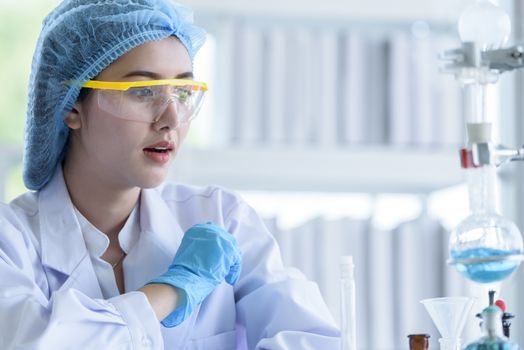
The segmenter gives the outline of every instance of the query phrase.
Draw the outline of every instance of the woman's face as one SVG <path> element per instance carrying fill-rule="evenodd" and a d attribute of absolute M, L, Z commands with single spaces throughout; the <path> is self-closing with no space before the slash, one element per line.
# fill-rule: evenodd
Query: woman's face
<path fill-rule="evenodd" d="M 158 186 L 165 178 L 170 164 L 177 153 L 188 131 L 189 123 L 183 123 L 177 126 L 177 118 L 174 105 L 170 104 L 156 122 L 149 123 L 120 119 L 100 108 L 97 96 L 100 90 L 91 90 L 86 99 L 78 103 L 74 112 L 65 119 L 71 130 L 71 139 L 69 152 L 67 158 L 74 159 L 73 163 L 82 165 L 83 170 L 96 178 L 118 188 L 149 188 Z M 192 78 L 192 65 L 187 51 L 178 39 L 171 37 L 160 41 L 146 43 L 132 50 L 120 58 L 103 71 L 96 79 L 103 81 L 134 81 L 181 78 Z"/>

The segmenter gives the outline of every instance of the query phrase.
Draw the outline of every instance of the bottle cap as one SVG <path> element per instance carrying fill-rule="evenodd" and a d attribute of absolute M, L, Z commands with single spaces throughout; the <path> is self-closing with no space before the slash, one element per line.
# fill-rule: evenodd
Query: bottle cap
<path fill-rule="evenodd" d="M 354 265 L 353 258 L 353 256 L 341 256 L 340 259 L 340 264 L 343 265 Z"/>
<path fill-rule="evenodd" d="M 411 338 L 430 338 L 430 335 L 428 334 L 410 334 L 406 337 Z"/>
<path fill-rule="evenodd" d="M 341 278 L 352 279 L 354 278 L 354 268 L 353 257 L 351 256 L 341 256 L 340 259 L 340 270 Z"/>

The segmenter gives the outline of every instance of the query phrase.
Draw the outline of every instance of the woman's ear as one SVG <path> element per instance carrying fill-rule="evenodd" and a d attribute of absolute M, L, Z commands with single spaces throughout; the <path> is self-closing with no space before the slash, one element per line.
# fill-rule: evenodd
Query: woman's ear
<path fill-rule="evenodd" d="M 64 121 L 65 123 L 70 129 L 75 130 L 80 129 L 82 125 L 81 116 L 80 117 L 81 111 L 81 103 L 77 102 L 71 111 L 65 116 Z"/>

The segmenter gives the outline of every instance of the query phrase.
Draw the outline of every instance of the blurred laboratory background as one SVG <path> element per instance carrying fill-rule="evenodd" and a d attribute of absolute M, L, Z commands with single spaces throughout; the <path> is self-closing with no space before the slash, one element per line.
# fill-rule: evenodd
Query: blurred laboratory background
<path fill-rule="evenodd" d="M 381 350 L 408 349 L 408 333 L 431 333 L 431 348 L 437 348 L 438 333 L 420 300 L 440 296 L 474 296 L 478 298 L 463 335 L 465 343 L 479 337 L 480 331 L 474 315 L 487 304 L 487 288 L 496 288 L 514 315 L 512 338 L 524 345 L 524 309 L 522 268 L 501 284 L 488 286 L 470 283 L 447 264 L 449 231 L 468 214 L 468 198 L 465 177 L 459 163 L 459 150 L 465 143 L 464 110 L 461 88 L 452 76 L 439 73 L 438 53 L 461 45 L 456 26 L 461 12 L 473 0 L 250 0 L 185 0 L 195 11 L 195 21 L 209 31 L 208 41 L 195 62 L 195 77 L 209 83 L 209 93 L 202 111 L 194 123 L 188 140 L 173 166 L 169 181 L 200 185 L 217 184 L 237 191 L 261 214 L 280 245 L 285 265 L 298 268 L 317 282 L 335 319 L 340 322 L 339 255 L 353 255 L 355 264 L 358 349 Z M 5 202 L 25 191 L 20 175 L 27 86 L 32 54 L 42 19 L 59 0 L 1 0 L 0 5 L 0 74 L 4 82 L 0 96 L 0 197 Z M 501 121 L 495 127 L 497 138 L 514 147 L 524 143 L 524 76 L 519 72 L 503 75 L 486 108 Z M 524 230 L 524 163 L 514 162 L 499 171 L 500 209 L 502 213 Z M 524 8 L 520 0 L 502 0 L 498 3 L 510 14 L 513 26 L 511 43 L 524 42 Z"/>

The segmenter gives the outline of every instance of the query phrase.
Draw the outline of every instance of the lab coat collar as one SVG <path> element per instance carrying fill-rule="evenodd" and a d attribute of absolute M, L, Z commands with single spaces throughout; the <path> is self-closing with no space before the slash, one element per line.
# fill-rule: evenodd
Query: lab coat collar
<path fill-rule="evenodd" d="M 71 274 L 81 261 L 88 253 L 77 217 L 66 186 L 61 166 L 57 166 L 53 179 L 39 192 L 38 203 L 39 210 L 42 251 L 42 260 L 43 264 L 67 275 Z M 158 264 L 146 264 L 155 267 L 155 271 L 145 274 L 155 276 L 159 272 L 163 273 L 170 264 L 180 244 L 183 232 L 166 203 L 157 189 L 143 189 L 141 195 L 140 216 L 141 236 L 146 235 L 146 239 L 152 244 L 150 252 Z"/>
<path fill-rule="evenodd" d="M 59 164 L 52 179 L 39 193 L 38 202 L 42 251 L 42 262 L 43 264 L 69 276 L 87 254 L 87 250 L 74 209 L 63 176 L 61 167 Z"/>
<path fill-rule="evenodd" d="M 140 221 L 142 234 L 151 234 L 158 242 L 162 252 L 166 254 L 169 259 L 172 259 L 181 242 L 182 234 L 182 229 L 179 224 L 175 219 L 173 214 L 167 204 L 161 196 L 159 189 L 142 189 L 141 194 Z"/>
<path fill-rule="evenodd" d="M 88 253 L 77 217 L 65 183 L 61 166 L 58 166 L 52 179 L 39 193 L 38 201 L 42 250 L 42 263 L 47 266 L 65 274 L 70 275 L 84 257 Z M 171 262 L 180 244 L 182 234 L 182 230 L 157 189 L 143 189 L 141 195 L 140 219 L 141 235 L 147 235 L 147 240 L 153 243 L 155 260 L 160 264 L 156 266 L 163 274 Z M 150 266 L 155 266 L 155 264 L 146 264 Z"/>
<path fill-rule="evenodd" d="M 153 279 L 166 272 L 180 244 L 182 234 L 182 230 L 173 215 L 168 206 L 157 189 L 145 189 L 141 191 L 140 214 L 140 222 L 141 232 L 137 242 L 133 247 L 124 261 L 124 267 L 131 271 L 136 271 L 132 273 L 125 274 L 126 289 L 131 290 L 138 289 Z"/>

